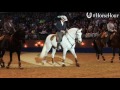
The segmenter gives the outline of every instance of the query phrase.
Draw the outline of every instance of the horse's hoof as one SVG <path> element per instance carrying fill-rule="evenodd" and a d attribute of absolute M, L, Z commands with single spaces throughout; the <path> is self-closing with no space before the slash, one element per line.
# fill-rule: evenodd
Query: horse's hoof
<path fill-rule="evenodd" d="M 46 64 L 46 62 L 48 61 L 44 60 L 40 63 L 42 63 L 42 65 Z"/>
<path fill-rule="evenodd" d="M 5 68 L 4 64 L 2 67 L 1 65 L 1 68 Z"/>
<path fill-rule="evenodd" d="M 42 65 L 45 65 L 43 64 L 45 63 L 41 62 Z"/>
<path fill-rule="evenodd" d="M 110 62 L 113 63 L 113 61 Z"/>
<path fill-rule="evenodd" d="M 100 60 L 96 60 L 99 62 L 100 62 Z"/>
<path fill-rule="evenodd" d="M 55 62 L 53 62 L 52 65 L 55 66 L 56 66 Z"/>
<path fill-rule="evenodd" d="M 81 66 L 77 63 L 76 66 L 79 67 Z"/>
<path fill-rule="evenodd" d="M 62 67 L 66 67 L 65 63 L 64 65 L 63 63 Z"/>
<path fill-rule="evenodd" d="M 5 67 L 8 69 L 9 69 L 9 66 Z"/>
<path fill-rule="evenodd" d="M 19 69 L 25 69 L 23 67 L 19 67 Z"/>

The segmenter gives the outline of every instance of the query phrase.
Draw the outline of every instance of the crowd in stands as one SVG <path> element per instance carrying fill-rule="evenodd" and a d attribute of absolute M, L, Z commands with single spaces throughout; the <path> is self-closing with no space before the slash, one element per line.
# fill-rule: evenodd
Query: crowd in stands
<path fill-rule="evenodd" d="M 69 21 L 68 22 L 68 26 L 69 26 L 68 28 L 76 27 L 81 28 L 83 28 L 83 38 L 92 38 L 97 36 L 101 31 L 101 27 L 102 25 L 106 25 L 108 22 L 108 18 L 90 18 L 90 19 L 86 17 L 86 12 L 3 12 L 5 13 L 0 13 L 0 30 L 3 30 L 3 24 L 5 16 L 9 16 L 12 17 L 14 25 L 16 26 L 14 27 L 20 27 L 20 28 L 25 30 L 26 34 L 25 38 L 28 40 L 45 39 L 43 38 L 49 34 L 54 33 L 56 33 L 56 30 L 54 28 L 54 24 L 57 19 L 56 17 L 61 14 L 61 15 L 65 15 L 67 16 Z M 114 23 L 117 29 L 120 29 L 120 18 L 116 18 L 118 19 L 114 19 Z"/>

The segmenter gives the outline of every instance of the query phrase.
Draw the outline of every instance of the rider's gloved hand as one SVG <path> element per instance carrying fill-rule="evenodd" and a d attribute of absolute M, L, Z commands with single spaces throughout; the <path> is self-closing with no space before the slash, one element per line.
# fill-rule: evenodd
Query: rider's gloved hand
<path fill-rule="evenodd" d="M 67 31 L 66 29 L 65 34 L 68 33 L 68 29 Z"/>

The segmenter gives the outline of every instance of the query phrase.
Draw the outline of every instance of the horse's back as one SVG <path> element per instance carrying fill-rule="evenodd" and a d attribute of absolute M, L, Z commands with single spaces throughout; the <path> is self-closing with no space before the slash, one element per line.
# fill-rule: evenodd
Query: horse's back
<path fill-rule="evenodd" d="M 51 34 L 47 36 L 45 42 L 49 42 L 53 40 L 56 35 L 57 34 Z"/>

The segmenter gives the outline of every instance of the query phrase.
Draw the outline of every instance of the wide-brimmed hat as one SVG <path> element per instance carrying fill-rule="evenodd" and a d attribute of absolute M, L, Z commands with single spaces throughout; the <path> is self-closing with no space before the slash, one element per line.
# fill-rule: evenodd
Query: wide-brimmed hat
<path fill-rule="evenodd" d="M 67 17 L 64 15 L 59 16 L 57 17 L 65 21 L 68 21 Z"/>

